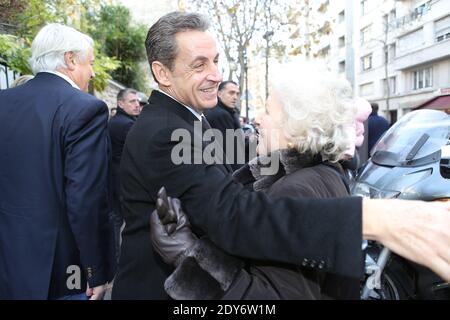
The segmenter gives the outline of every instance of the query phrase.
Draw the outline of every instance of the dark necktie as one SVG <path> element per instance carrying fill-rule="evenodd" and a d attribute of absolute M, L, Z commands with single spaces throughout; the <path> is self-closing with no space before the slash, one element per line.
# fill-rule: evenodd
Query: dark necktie
<path fill-rule="evenodd" d="M 233 171 L 231 167 L 225 162 L 224 161 L 226 158 L 226 156 L 224 152 L 223 145 L 218 142 L 214 136 L 213 143 L 214 143 L 218 146 L 221 153 L 222 153 L 222 157 L 225 157 L 222 161 L 218 162 L 223 164 L 229 173 L 232 173 Z M 202 113 L 201 117 L 202 121 L 202 128 L 203 132 L 209 129 L 213 129 L 212 128 L 205 116 Z"/>
<path fill-rule="evenodd" d="M 204 115 L 202 113 L 201 117 L 202 127 L 203 131 L 205 131 L 212 128 Z"/>

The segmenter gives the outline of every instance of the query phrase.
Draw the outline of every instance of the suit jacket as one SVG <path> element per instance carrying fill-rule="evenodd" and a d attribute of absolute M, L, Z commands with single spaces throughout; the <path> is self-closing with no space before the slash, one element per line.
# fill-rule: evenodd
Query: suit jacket
<path fill-rule="evenodd" d="M 112 171 L 113 187 L 114 195 L 118 197 L 119 191 L 119 174 L 120 162 L 125 141 L 129 130 L 136 120 L 136 117 L 131 116 L 126 113 L 122 108 L 118 107 L 116 115 L 109 120 L 108 127 L 109 135 L 111 140 L 112 150 Z"/>
<path fill-rule="evenodd" d="M 74 88 L 64 79 L 49 73 L 40 73 L 27 83 L 16 88 L 0 91 L 0 289 L 0 299 L 44 299 L 79 293 L 85 291 L 87 278 L 91 287 L 105 283 L 111 279 L 114 273 L 113 261 L 114 257 L 113 236 L 108 216 L 109 209 L 109 188 L 110 144 L 107 133 L 108 110 L 103 102 L 88 94 Z"/>
<path fill-rule="evenodd" d="M 194 155 L 202 155 L 206 144 L 198 143 L 193 128 L 197 119 L 188 109 L 169 97 L 155 90 L 143 111 L 128 135 L 123 152 L 120 173 L 123 198 L 123 213 L 126 224 L 123 234 L 122 253 L 112 295 L 113 299 L 162 299 L 167 297 L 163 285 L 172 268 L 164 264 L 157 253 L 153 251 L 150 240 L 149 217 L 155 206 L 155 201 L 158 190 L 165 185 L 168 195 L 180 198 L 193 227 L 200 234 L 206 233 L 214 243 L 230 254 L 260 260 L 270 260 L 301 265 L 306 260 L 323 261 L 323 270 L 340 274 L 360 277 L 363 270 L 361 263 L 361 198 L 325 199 L 297 199 L 283 198 L 273 201 L 261 192 L 249 192 L 239 183 L 235 182 L 225 166 L 205 163 L 177 164 L 173 161 L 175 154 L 181 154 L 180 145 L 188 146 Z M 179 129 L 184 129 L 185 139 L 179 139 L 183 134 Z"/>
<path fill-rule="evenodd" d="M 211 109 L 205 111 L 205 115 L 209 122 L 212 127 L 220 130 L 225 137 L 226 129 L 231 129 L 236 130 L 241 128 L 239 121 L 239 116 L 236 109 L 230 108 L 223 104 L 219 98 L 217 106 Z"/>
<path fill-rule="evenodd" d="M 240 126 L 238 113 L 236 109 L 230 108 L 223 104 L 219 98 L 217 106 L 211 109 L 205 111 L 205 116 L 210 124 L 212 128 L 218 129 L 222 134 L 225 139 L 227 129 L 237 130 L 241 130 L 242 137 L 244 137 L 244 133 Z M 224 139 L 223 144 L 225 147 L 225 153 L 230 159 L 230 161 L 234 161 L 230 165 L 233 170 L 234 171 L 238 169 L 243 166 L 243 162 L 247 160 L 246 157 L 246 144 L 244 141 L 240 141 L 244 143 L 239 144 L 235 143 L 233 150 L 226 149 L 226 145 Z M 239 151 L 243 155 L 241 163 L 238 163 L 239 158 L 237 156 Z M 231 155 L 235 155 L 232 158 Z"/>

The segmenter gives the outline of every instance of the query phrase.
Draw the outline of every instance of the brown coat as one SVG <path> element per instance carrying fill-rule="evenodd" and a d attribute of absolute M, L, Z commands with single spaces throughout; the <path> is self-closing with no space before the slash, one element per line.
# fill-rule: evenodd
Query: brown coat
<path fill-rule="evenodd" d="M 323 261 L 304 260 L 300 266 L 269 261 L 241 260 L 228 256 L 209 241 L 202 239 L 195 246 L 190 255 L 167 280 L 165 286 L 168 293 L 174 299 L 312 299 L 359 299 L 359 280 L 330 274 L 320 271 Z M 327 198 L 348 196 L 348 191 L 342 167 L 338 164 L 322 163 L 319 157 L 306 157 L 289 150 L 281 152 L 281 167 L 276 175 L 260 176 L 260 167 L 256 159 L 237 172 L 235 176 L 241 181 L 249 182 L 248 176 L 253 176 L 255 191 L 263 191 L 272 199 L 288 196 L 299 198 Z M 323 223 L 318 217 L 303 223 L 317 226 Z M 275 212 L 272 214 L 280 216 L 284 212 Z"/>

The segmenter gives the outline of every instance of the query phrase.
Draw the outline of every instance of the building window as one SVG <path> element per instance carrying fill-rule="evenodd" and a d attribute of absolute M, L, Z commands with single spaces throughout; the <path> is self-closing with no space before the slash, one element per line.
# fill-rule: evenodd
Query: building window
<path fill-rule="evenodd" d="M 395 121 L 396 123 L 398 118 L 398 114 L 397 110 L 390 110 L 389 113 L 390 121 L 391 125 L 395 123 Z"/>
<path fill-rule="evenodd" d="M 396 87 L 397 77 L 395 76 L 391 77 L 389 77 L 389 93 L 390 95 L 398 93 L 397 92 Z M 383 79 L 384 95 L 387 96 L 388 94 L 387 82 L 386 79 Z"/>
<path fill-rule="evenodd" d="M 367 42 L 371 39 L 371 25 L 370 25 L 366 27 L 362 29 L 361 28 L 360 35 L 360 41 L 361 45 L 362 45 Z"/>
<path fill-rule="evenodd" d="M 372 53 L 361 58 L 361 68 L 364 72 L 365 71 L 372 69 Z"/>
<path fill-rule="evenodd" d="M 450 39 L 450 29 L 449 32 L 443 35 L 441 35 L 437 36 L 436 41 L 439 42 L 449 39 Z"/>
<path fill-rule="evenodd" d="M 386 32 L 395 28 L 396 16 L 396 10 L 394 9 L 390 11 L 389 14 L 385 14 L 383 17 L 383 24 L 384 32 Z"/>
<path fill-rule="evenodd" d="M 338 22 L 341 23 L 345 21 L 345 10 L 344 10 L 340 12 L 338 18 Z"/>
<path fill-rule="evenodd" d="M 396 13 L 396 9 L 395 8 L 393 9 L 389 12 L 389 23 L 391 23 L 395 21 L 397 17 Z"/>
<path fill-rule="evenodd" d="M 388 61 L 392 61 L 396 56 L 396 45 L 397 44 L 393 43 L 388 46 Z"/>
<path fill-rule="evenodd" d="M 360 95 L 363 96 L 369 96 L 373 94 L 374 90 L 374 86 L 373 82 L 369 82 L 371 83 L 365 83 L 367 84 L 360 85 Z"/>
<path fill-rule="evenodd" d="M 422 4 L 414 9 L 414 14 L 416 17 L 420 17 L 428 13 L 431 8 L 431 0 Z"/>
<path fill-rule="evenodd" d="M 341 36 L 340 38 L 339 36 L 338 43 L 339 48 L 341 48 L 345 46 L 345 36 Z"/>
<path fill-rule="evenodd" d="M 390 29 L 389 28 L 388 14 L 384 15 L 383 16 L 383 24 L 384 32 L 385 32 Z"/>
<path fill-rule="evenodd" d="M 432 78 L 432 69 L 430 66 L 429 68 L 419 69 L 412 72 L 412 80 L 413 82 L 412 89 L 415 90 L 432 87 L 433 83 Z"/>
<path fill-rule="evenodd" d="M 396 55 L 396 45 L 397 44 L 393 43 L 384 48 L 384 62 L 387 63 L 391 62 L 395 57 Z"/>
<path fill-rule="evenodd" d="M 368 10 L 367 4 L 368 0 L 362 0 L 360 4 L 361 8 L 361 16 L 364 16 L 367 12 L 368 11 L 367 8 Z"/>
<path fill-rule="evenodd" d="M 341 61 L 339 63 L 339 72 L 341 73 L 345 72 L 346 66 L 345 60 Z"/>
<path fill-rule="evenodd" d="M 445 18 L 435 21 L 435 38 L 437 42 L 440 42 L 450 38 L 450 16 L 445 17 Z"/>

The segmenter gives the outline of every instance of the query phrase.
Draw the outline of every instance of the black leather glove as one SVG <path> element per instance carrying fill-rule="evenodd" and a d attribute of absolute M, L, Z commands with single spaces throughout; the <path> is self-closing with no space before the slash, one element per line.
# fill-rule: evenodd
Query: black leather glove
<path fill-rule="evenodd" d="M 162 258 L 165 263 L 175 266 L 179 264 L 184 257 L 188 249 L 192 247 L 198 239 L 192 232 L 189 221 L 187 217 L 181 208 L 181 203 L 178 199 L 167 197 L 164 186 L 158 193 L 156 208 L 152 213 L 150 217 L 150 232 L 152 244 L 154 248 Z"/>

